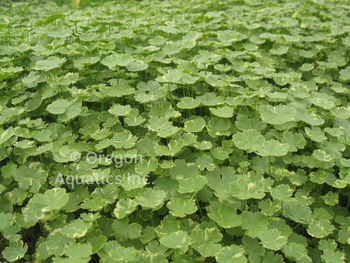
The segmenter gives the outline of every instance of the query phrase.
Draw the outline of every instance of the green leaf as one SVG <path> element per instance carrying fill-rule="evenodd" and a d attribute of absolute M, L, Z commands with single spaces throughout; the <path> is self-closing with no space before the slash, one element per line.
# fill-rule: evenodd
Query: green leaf
<path fill-rule="evenodd" d="M 194 119 L 186 121 L 184 124 L 184 131 L 188 132 L 192 132 L 192 133 L 196 132 L 200 132 L 204 127 L 205 126 L 205 122 L 203 118 L 199 117 Z"/>
<path fill-rule="evenodd" d="M 28 246 L 26 243 L 23 247 L 23 241 L 19 240 L 12 242 L 10 242 L 10 246 L 5 248 L 5 249 L 3 252 L 4 258 L 10 262 L 13 262 L 23 257 L 27 251 L 28 247 Z"/>
<path fill-rule="evenodd" d="M 266 126 L 260 119 L 256 118 L 248 118 L 247 116 L 243 115 L 238 115 L 235 123 L 238 129 L 242 131 L 247 130 L 255 130 L 259 131 L 263 130 Z"/>
<path fill-rule="evenodd" d="M 320 240 L 318 247 L 320 250 L 325 251 L 329 250 L 330 251 L 334 251 L 337 247 L 338 246 L 336 242 L 335 241 L 331 239 L 326 239 L 328 240 Z"/>
<path fill-rule="evenodd" d="M 348 119 L 350 116 L 350 110 L 349 108 L 341 107 L 333 107 L 335 108 L 331 108 L 330 110 L 333 114 L 336 117 L 342 119 Z"/>
<path fill-rule="evenodd" d="M 311 129 L 307 127 L 305 129 L 306 135 L 314 141 L 319 142 L 321 142 L 327 139 L 327 137 L 325 136 L 323 131 L 318 127 L 312 126 Z"/>
<path fill-rule="evenodd" d="M 324 220 L 322 219 L 320 220 L 314 220 L 310 223 L 308 228 L 307 231 L 311 236 L 319 238 L 323 238 L 327 236 L 332 233 L 335 228 L 328 220 Z"/>
<path fill-rule="evenodd" d="M 141 225 L 137 223 L 133 223 L 129 224 L 129 218 L 125 217 L 126 218 L 118 220 L 120 219 L 113 220 L 112 227 L 114 231 L 114 236 L 115 236 L 117 240 L 125 240 L 138 238 L 140 235 L 142 230 L 142 226 Z"/>
<path fill-rule="evenodd" d="M 135 199 L 136 204 L 140 205 L 145 208 L 152 209 L 154 209 L 162 204 L 163 204 L 166 195 L 165 191 L 161 190 L 154 190 L 151 188 L 143 188 L 140 194 Z"/>
<path fill-rule="evenodd" d="M 167 73 L 160 77 L 158 77 L 157 76 L 156 81 L 161 82 L 171 83 L 175 83 L 180 79 L 182 75 L 182 71 L 181 71 L 177 69 L 172 69 L 174 70 L 169 70 Z"/>
<path fill-rule="evenodd" d="M 283 253 L 289 258 L 296 259 L 294 260 L 299 260 L 304 257 L 307 257 L 307 252 L 308 252 L 304 245 L 295 243 L 289 243 L 282 248 Z"/>
<path fill-rule="evenodd" d="M 65 250 L 65 255 L 69 257 L 70 260 L 77 262 L 87 262 L 90 260 L 90 256 L 92 253 L 92 249 L 91 245 L 86 244 L 74 243 L 76 244 L 71 244 L 66 247 Z M 54 260 L 56 259 L 55 257 Z"/>
<path fill-rule="evenodd" d="M 125 105 L 115 104 L 107 111 L 116 116 L 123 116 L 128 115 L 131 111 L 132 109 L 130 105 Z"/>
<path fill-rule="evenodd" d="M 174 126 L 173 126 L 171 127 L 170 127 L 166 129 L 157 131 L 157 135 L 160 137 L 165 138 L 169 137 L 175 134 L 181 130 L 182 129 Z"/>
<path fill-rule="evenodd" d="M 34 139 L 38 140 L 36 141 L 44 142 L 49 141 L 51 140 L 51 136 L 52 132 L 49 130 L 43 130 L 39 131 L 34 131 L 31 133 Z"/>
<path fill-rule="evenodd" d="M 127 95 L 133 94 L 135 91 L 135 89 L 130 86 L 126 84 L 124 84 L 120 83 L 122 84 L 115 84 L 111 86 L 107 86 L 104 84 L 102 84 L 98 85 L 99 90 L 106 96 L 113 97 L 121 97 Z"/>
<path fill-rule="evenodd" d="M 276 229 L 271 229 L 269 230 L 260 232 L 258 235 L 260 240 L 261 240 L 261 243 L 265 248 L 273 250 L 278 250 L 284 246 L 287 242 L 287 238 L 286 236 L 282 236 L 280 231 Z"/>
<path fill-rule="evenodd" d="M 130 71 L 135 72 L 146 70 L 148 68 L 148 64 L 142 61 L 138 60 L 133 62 L 132 62 L 127 65 L 127 69 Z"/>
<path fill-rule="evenodd" d="M 131 132 L 127 130 L 123 130 L 122 132 L 115 133 L 113 137 L 113 146 L 118 149 L 121 148 L 127 149 L 133 147 L 138 138 L 131 133 Z"/>
<path fill-rule="evenodd" d="M 269 50 L 270 52 L 271 53 L 275 55 L 280 55 L 284 54 L 288 52 L 289 48 L 288 46 L 279 45 L 275 45 L 277 44 L 276 42 L 273 46 L 275 47 Z"/>
<path fill-rule="evenodd" d="M 14 175 L 14 179 L 19 182 L 18 183 L 20 187 L 21 188 L 25 189 L 30 192 L 35 193 L 37 192 L 46 181 L 48 175 L 47 173 L 39 162 L 33 162 L 35 163 L 30 163 L 29 166 L 25 165 L 20 166 L 16 171 Z"/>
<path fill-rule="evenodd" d="M 252 198 L 257 199 L 262 199 L 265 195 L 264 183 L 264 179 L 261 176 L 261 175 L 250 172 L 244 176 L 238 177 L 239 178 L 235 181 L 231 183 L 231 191 L 232 195 L 240 199 L 244 200 Z"/>
<path fill-rule="evenodd" d="M 57 100 L 52 103 L 49 105 L 48 105 L 47 109 L 50 113 L 55 114 L 62 114 L 72 105 L 74 101 L 70 101 L 63 99 L 61 100 Z"/>
<path fill-rule="evenodd" d="M 225 205 L 222 205 L 216 209 L 211 209 L 209 214 L 208 212 L 208 216 L 222 227 L 225 228 L 230 228 L 240 226 L 242 222 L 241 216 L 236 213 L 236 209 Z"/>
<path fill-rule="evenodd" d="M 72 30 L 67 28 L 65 28 L 61 26 L 52 26 L 51 28 L 50 26 L 50 31 L 47 32 L 47 35 L 51 37 L 58 38 L 66 38 L 72 35 Z"/>
<path fill-rule="evenodd" d="M 206 93 L 202 96 L 198 97 L 202 104 L 206 106 L 214 106 L 219 105 L 224 103 L 225 101 L 223 96 L 217 96 L 215 93 L 209 92 L 207 93 Z"/>
<path fill-rule="evenodd" d="M 173 216 L 180 217 L 184 217 L 187 215 L 193 214 L 193 213 L 197 211 L 197 207 L 194 200 L 190 200 L 182 198 L 178 198 L 174 200 L 172 200 L 166 204 L 168 205 L 167 206 L 170 211 L 169 211 Z"/>
<path fill-rule="evenodd" d="M 22 141 L 15 142 L 15 146 L 22 149 L 26 149 L 31 147 L 34 146 L 35 142 L 33 141 L 26 140 L 22 140 Z"/>
<path fill-rule="evenodd" d="M 89 42 L 94 40 L 99 36 L 96 33 L 92 32 L 88 33 L 84 33 L 79 36 L 80 40 L 87 42 Z"/>
<path fill-rule="evenodd" d="M 216 116 L 224 118 L 231 118 L 233 115 L 233 109 L 232 107 L 224 106 L 223 107 L 211 108 L 209 109 L 211 113 L 215 115 Z"/>
<path fill-rule="evenodd" d="M 289 148 L 288 151 L 290 152 L 294 152 L 298 150 L 298 149 L 302 149 L 305 147 L 306 143 L 306 141 L 302 135 L 303 134 L 298 133 L 294 134 L 291 132 L 287 131 L 283 133 L 283 138 L 282 136 L 281 142 L 285 144 L 285 143 L 288 144 Z"/>
<path fill-rule="evenodd" d="M 340 80 L 345 81 L 346 81 L 350 80 L 350 66 L 347 67 L 347 68 L 340 70 L 340 77 L 339 75 Z"/>
<path fill-rule="evenodd" d="M 0 231 L 1 231 L 5 229 L 11 225 L 12 225 L 12 223 L 14 218 L 12 214 L 8 213 L 0 213 Z"/>
<path fill-rule="evenodd" d="M 182 140 L 171 140 L 167 146 L 158 145 L 154 147 L 156 154 L 160 156 L 166 155 L 167 156 L 173 156 L 180 151 L 184 144 L 184 141 Z"/>
<path fill-rule="evenodd" d="M 186 73 L 182 75 L 181 79 L 184 83 L 189 84 L 193 84 L 199 80 L 201 78 L 199 77 L 194 77 L 190 75 L 192 74 L 188 74 Z"/>
<path fill-rule="evenodd" d="M 117 65 L 120 66 L 127 66 L 134 61 L 134 59 L 131 55 L 127 54 L 114 54 L 104 58 L 101 62 L 103 65 L 108 66 L 111 70 L 115 70 Z"/>
<path fill-rule="evenodd" d="M 264 256 L 265 250 L 260 244 L 258 238 L 250 238 L 250 237 L 246 235 L 242 238 L 242 242 L 244 246 L 244 254 L 248 254 L 248 262 L 256 263 L 260 263 L 263 256 Z"/>
<path fill-rule="evenodd" d="M 58 19 L 62 19 L 66 17 L 66 15 L 62 13 L 57 13 L 59 14 L 54 14 L 46 17 L 43 22 L 44 25 L 48 25 L 49 23 Z"/>
<path fill-rule="evenodd" d="M 270 191 L 273 198 L 279 200 L 283 202 L 290 202 L 294 199 L 290 198 L 294 191 L 293 189 L 290 189 L 289 185 L 282 184 L 282 185 L 277 186 L 276 188 L 272 188 Z"/>
<path fill-rule="evenodd" d="M 236 245 L 232 245 L 228 247 L 228 246 L 223 247 L 217 255 L 215 255 L 215 257 L 218 263 L 243 263 L 247 262 L 247 260 L 243 253 L 244 249 Z"/>
<path fill-rule="evenodd" d="M 223 236 L 217 228 L 206 228 L 205 230 L 199 229 L 201 228 L 197 228 L 192 231 L 191 236 L 193 239 L 192 247 L 198 251 L 201 255 L 205 257 L 214 256 L 220 251 L 221 247 L 221 245 L 216 243 L 220 242 Z"/>
<path fill-rule="evenodd" d="M 158 165 L 158 160 L 153 157 L 154 158 L 152 158 L 146 162 L 142 162 L 138 163 L 135 165 L 135 169 L 136 173 L 142 176 L 144 176 L 148 175 L 151 171 L 155 171 Z"/>
<path fill-rule="evenodd" d="M 76 83 L 79 77 L 79 73 L 67 73 L 67 74 L 61 77 L 53 76 L 50 77 L 45 79 L 47 83 L 51 84 L 52 85 L 58 85 L 67 86 L 71 84 L 72 83 Z"/>
<path fill-rule="evenodd" d="M 122 179 L 122 187 L 127 191 L 133 190 L 135 189 L 142 188 L 147 185 L 147 181 L 145 177 L 142 177 L 138 175 L 130 175 L 132 176 L 127 176 Z"/>
<path fill-rule="evenodd" d="M 258 212 L 254 213 L 246 211 L 245 211 L 241 213 L 242 219 L 242 229 L 246 230 L 244 235 L 254 238 L 258 237 L 258 234 L 263 231 L 267 231 L 268 229 L 267 225 L 268 226 L 269 224 L 267 216 L 263 214 Z"/>
<path fill-rule="evenodd" d="M 61 59 L 56 56 L 51 56 L 45 60 L 41 60 L 37 61 L 35 67 L 33 67 L 37 70 L 41 70 L 48 71 L 55 68 L 61 67 L 67 60 L 66 58 L 61 58 Z"/>
<path fill-rule="evenodd" d="M 272 200 L 266 199 L 259 202 L 259 207 L 262 211 L 261 212 L 265 215 L 270 216 L 272 215 L 280 209 L 280 206 L 279 201 L 276 200 L 272 202 L 270 201 Z"/>
<path fill-rule="evenodd" d="M 344 263 L 345 261 L 345 254 L 343 252 L 337 251 L 324 251 L 324 253 L 321 257 L 325 262 L 330 263 Z"/>
<path fill-rule="evenodd" d="M 69 196 L 64 188 L 54 188 L 45 192 L 44 194 L 40 193 L 36 193 L 30 200 L 27 205 L 23 210 L 24 220 L 27 222 L 35 222 L 44 216 L 44 213 L 49 212 L 53 210 L 58 210 L 62 208 L 67 202 L 69 198 Z"/>
<path fill-rule="evenodd" d="M 259 108 L 259 111 L 261 115 L 262 120 L 267 123 L 276 124 L 283 124 L 290 121 L 294 121 L 294 115 L 296 114 L 296 110 L 293 108 L 283 105 L 279 105 L 275 107 L 268 105 L 266 106 L 264 105 Z"/>
<path fill-rule="evenodd" d="M 6 131 L 2 131 L 1 135 L 0 136 L 0 144 L 2 144 L 8 140 L 14 135 L 14 131 L 13 127 L 9 127 Z"/>
<path fill-rule="evenodd" d="M 69 149 L 67 146 L 63 146 L 55 151 L 53 151 L 53 156 L 55 161 L 57 162 L 66 163 L 72 161 L 76 161 L 71 158 L 75 156 L 76 156 L 77 150 L 73 149 Z"/>
<path fill-rule="evenodd" d="M 287 154 L 288 152 L 289 145 L 287 144 L 283 144 L 276 140 L 267 140 L 269 141 L 264 141 L 262 145 L 257 147 L 256 150 L 257 154 L 261 156 L 282 156 Z"/>
<path fill-rule="evenodd" d="M 62 121 L 66 122 L 71 119 L 77 116 L 78 116 L 81 111 L 82 102 L 81 101 L 77 101 L 77 103 L 75 100 L 69 101 L 65 99 L 60 99 L 62 100 L 57 100 L 47 106 L 47 111 L 53 114 L 60 114 L 59 119 Z"/>
<path fill-rule="evenodd" d="M 58 119 L 64 122 L 70 121 L 69 120 L 74 118 L 79 115 L 82 109 L 81 106 L 82 106 L 82 102 L 80 101 L 76 101 L 78 102 L 75 102 L 68 107 L 62 115 L 60 115 Z"/>
<path fill-rule="evenodd" d="M 202 189 L 205 185 L 207 181 L 207 180 L 205 177 L 201 176 L 195 176 L 197 177 L 183 178 L 178 180 L 179 182 L 179 187 L 178 189 L 179 193 L 188 193 L 195 192 L 195 193 Z"/>
<path fill-rule="evenodd" d="M 90 222 L 84 222 L 83 220 L 79 219 L 73 221 L 68 225 L 63 228 L 62 228 L 61 232 L 68 237 L 73 238 L 79 238 L 85 236 L 85 235 L 90 227 L 92 226 L 92 223 Z"/>
<path fill-rule="evenodd" d="M 299 121 L 301 120 L 311 125 L 317 125 L 315 126 L 322 125 L 324 122 L 326 122 L 314 113 L 305 109 L 298 107 L 294 108 L 296 109 L 295 121 Z"/>
<path fill-rule="evenodd" d="M 196 108 L 200 105 L 200 101 L 198 99 L 194 99 L 189 97 L 183 97 L 180 102 L 177 103 L 178 108 L 185 109 L 192 109 Z"/>
<path fill-rule="evenodd" d="M 338 193 L 334 193 L 330 191 L 325 195 L 321 197 L 324 201 L 326 205 L 333 206 L 339 203 L 339 195 Z"/>
<path fill-rule="evenodd" d="M 282 255 L 281 255 L 277 253 L 275 254 L 274 252 L 270 251 L 265 257 L 262 263 L 283 263 L 285 262 Z"/>
<path fill-rule="evenodd" d="M 335 157 L 333 155 L 329 154 L 328 155 L 325 151 L 318 149 L 316 150 L 314 150 L 312 154 L 313 157 L 322 162 L 328 162 L 332 161 Z"/>
<path fill-rule="evenodd" d="M 299 66 L 299 70 L 303 72 L 307 72 L 312 70 L 313 68 L 314 70 L 314 65 L 310 63 L 304 63 L 300 68 Z"/>
<path fill-rule="evenodd" d="M 197 163 L 199 168 L 202 170 L 206 169 L 205 168 L 209 171 L 213 171 L 214 170 L 216 166 L 213 162 L 213 159 L 211 157 L 207 156 L 202 156 L 204 157 L 199 157 L 196 162 Z"/>
<path fill-rule="evenodd" d="M 244 130 L 233 135 L 232 140 L 237 148 L 250 152 L 256 151 L 259 147 L 260 146 L 261 147 L 265 141 L 265 138 L 261 134 L 259 131 L 251 129 L 247 130 Z"/>
<path fill-rule="evenodd" d="M 177 232 L 173 232 L 169 235 L 166 235 L 160 238 L 159 240 L 161 244 L 167 247 L 174 249 L 179 249 L 181 252 L 181 254 L 186 252 L 187 251 L 190 244 L 191 244 L 191 240 L 189 236 L 188 237 L 187 232 L 181 230 Z"/>
<path fill-rule="evenodd" d="M 107 262 L 135 262 L 136 256 L 137 256 L 136 252 L 133 247 L 130 247 L 126 248 L 120 245 L 120 244 L 113 240 L 106 243 L 102 251 L 99 251 L 98 254 L 101 258 L 102 261 Z"/>

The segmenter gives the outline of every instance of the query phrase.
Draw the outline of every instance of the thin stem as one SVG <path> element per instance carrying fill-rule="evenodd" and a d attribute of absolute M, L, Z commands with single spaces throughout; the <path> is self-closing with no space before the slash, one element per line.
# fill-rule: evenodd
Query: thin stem
<path fill-rule="evenodd" d="M 13 161 L 7 151 L 4 145 L 2 144 L 1 144 L 3 149 L 5 152 L 7 156 L 10 160 L 13 164 Z"/>
<path fill-rule="evenodd" d="M 201 208 L 198 201 L 196 193 L 193 195 L 195 195 L 196 203 L 200 212 L 201 216 L 203 217 L 204 216 Z"/>
<path fill-rule="evenodd" d="M 136 213 L 137 224 L 138 222 L 139 224 L 139 206 L 137 206 Z"/>
<path fill-rule="evenodd" d="M 171 101 L 175 109 L 178 110 L 176 105 L 173 99 L 172 94 L 170 89 L 170 85 L 168 82 L 168 88 Z"/>
<path fill-rule="evenodd" d="M 151 209 L 151 225 L 152 227 L 154 223 L 153 220 L 153 209 Z"/>
<path fill-rule="evenodd" d="M 60 222 L 64 225 L 64 223 L 61 219 L 56 212 L 57 211 L 52 210 L 55 215 Z"/>
<path fill-rule="evenodd" d="M 283 210 L 283 204 L 284 204 L 282 200 L 281 205 L 281 217 L 283 217 L 283 212 L 284 208 Z"/>
<path fill-rule="evenodd" d="M 293 230 L 301 224 L 299 223 L 294 227 L 291 229 Z"/>
<path fill-rule="evenodd" d="M 117 68 L 117 72 L 118 70 L 117 75 L 117 84 L 119 84 L 119 79 L 120 69 L 118 64 Z"/>

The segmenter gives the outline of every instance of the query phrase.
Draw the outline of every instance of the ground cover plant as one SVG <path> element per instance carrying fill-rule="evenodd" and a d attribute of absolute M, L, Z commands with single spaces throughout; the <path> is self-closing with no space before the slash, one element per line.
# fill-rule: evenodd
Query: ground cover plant
<path fill-rule="evenodd" d="M 72 9 L 68 4 L 55 9 L 52 1 L 37 3 L 20 2 L 2 6 L 0 10 L 0 236 L 0 254 L 6 261 L 47 262 L 137 262 L 141 263 L 190 262 L 240 263 L 319 262 L 339 263 L 350 261 L 350 221 L 349 212 L 350 156 L 349 87 L 350 8 L 345 1 L 166 1 L 126 1 L 108 2 L 101 6 Z"/>

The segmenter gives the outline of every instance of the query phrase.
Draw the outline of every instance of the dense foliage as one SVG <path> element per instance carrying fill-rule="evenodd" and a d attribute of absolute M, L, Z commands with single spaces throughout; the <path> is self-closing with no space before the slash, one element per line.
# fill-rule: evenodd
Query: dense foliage
<path fill-rule="evenodd" d="M 54 7 L 52 1 L 42 4 L 14 3 L 0 8 L 0 159 L 1 163 L 0 188 L 0 253 L 7 261 L 24 260 L 39 262 L 136 262 L 140 263 L 197 262 L 239 263 L 320 262 L 340 263 L 350 261 L 350 219 L 349 215 L 350 153 L 350 62 L 350 9 L 346 1 L 264 1 L 260 0 L 232 1 L 169 1 L 139 1 L 109 2 L 102 6 L 73 10 L 70 6 Z"/>

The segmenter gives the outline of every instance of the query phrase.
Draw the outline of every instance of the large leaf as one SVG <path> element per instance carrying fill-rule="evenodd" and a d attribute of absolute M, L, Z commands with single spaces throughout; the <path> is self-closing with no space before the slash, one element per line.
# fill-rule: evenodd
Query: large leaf
<path fill-rule="evenodd" d="M 50 57 L 44 60 L 40 60 L 36 62 L 35 69 L 37 70 L 41 70 L 48 71 L 52 69 L 57 68 L 63 65 L 67 60 L 66 58 L 59 58 L 55 56 L 50 56 Z"/>
<path fill-rule="evenodd" d="M 296 114 L 296 110 L 290 107 L 282 105 L 279 105 L 275 107 L 268 105 L 266 106 L 260 106 L 259 111 L 263 120 L 264 121 L 268 123 L 275 124 L 283 124 L 287 122 L 295 120 L 294 119 L 294 115 Z"/>

